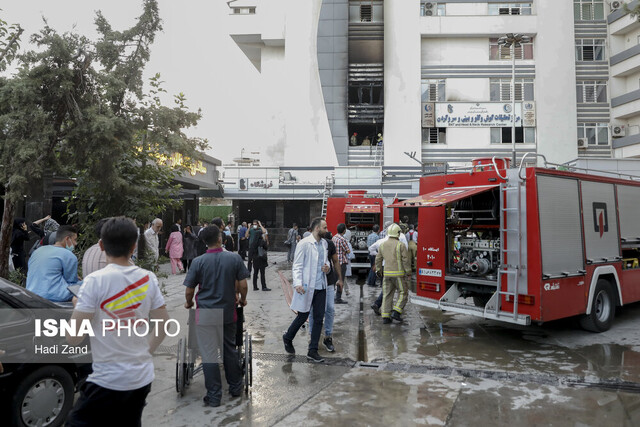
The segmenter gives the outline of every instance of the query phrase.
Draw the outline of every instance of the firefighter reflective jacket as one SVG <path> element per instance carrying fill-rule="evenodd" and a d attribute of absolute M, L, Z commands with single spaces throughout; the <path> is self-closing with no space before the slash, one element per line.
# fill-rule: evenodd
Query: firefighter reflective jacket
<path fill-rule="evenodd" d="M 411 264 L 406 246 L 396 238 L 390 237 L 387 241 L 383 242 L 378 251 L 375 262 L 377 272 L 382 270 L 384 261 L 384 275 L 390 277 L 398 277 L 412 274 L 411 273 Z"/>

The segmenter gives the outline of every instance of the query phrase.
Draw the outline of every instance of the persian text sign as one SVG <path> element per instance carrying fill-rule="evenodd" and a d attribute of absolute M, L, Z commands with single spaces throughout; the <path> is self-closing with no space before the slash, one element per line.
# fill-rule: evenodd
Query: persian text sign
<path fill-rule="evenodd" d="M 507 127 L 512 126 L 512 103 L 436 103 L 435 108 L 435 127 Z M 524 108 L 525 126 L 535 126 L 535 106 L 534 102 L 527 101 L 515 103 L 516 126 L 522 126 L 523 107 Z"/>
<path fill-rule="evenodd" d="M 422 103 L 422 127 L 424 128 L 435 127 L 435 120 L 434 113 L 435 109 L 434 107 L 434 103 Z"/>

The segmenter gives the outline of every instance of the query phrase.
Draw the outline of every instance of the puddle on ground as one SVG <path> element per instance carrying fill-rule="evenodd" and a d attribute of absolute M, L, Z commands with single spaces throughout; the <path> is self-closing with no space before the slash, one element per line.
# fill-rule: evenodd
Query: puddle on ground
<path fill-rule="evenodd" d="M 502 370 L 512 369 L 534 373 L 584 377 L 596 379 L 640 382 L 640 351 L 640 347 L 632 345 L 634 338 L 628 342 L 622 341 L 617 335 L 607 336 L 585 334 L 577 328 L 575 320 L 569 319 L 539 326 L 524 327 L 515 325 L 506 325 L 491 321 L 450 314 L 428 309 L 420 309 L 419 314 L 424 324 L 420 330 L 419 343 L 415 348 L 416 356 L 429 359 L 429 364 L 436 365 L 441 364 L 480 369 Z M 604 343 L 588 343 L 595 337 L 615 340 L 626 345 Z M 396 346 L 394 353 L 402 348 Z M 590 345 L 579 345 L 586 342 Z"/>
<path fill-rule="evenodd" d="M 597 344 L 578 348 L 571 350 L 582 358 L 583 358 L 586 364 L 586 372 L 592 373 L 599 378 L 604 379 L 619 379 L 623 381 L 640 382 L 640 352 L 634 351 L 628 347 L 616 344 Z"/>

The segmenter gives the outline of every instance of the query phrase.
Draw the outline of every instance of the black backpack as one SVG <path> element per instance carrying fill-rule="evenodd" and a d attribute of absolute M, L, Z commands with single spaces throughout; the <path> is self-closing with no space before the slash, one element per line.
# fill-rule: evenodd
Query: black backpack
<path fill-rule="evenodd" d="M 41 239 L 37 240 L 31 248 L 29 252 L 29 256 L 31 256 L 38 248 L 42 246 L 48 245 L 51 243 L 49 242 L 52 232 L 45 232 L 44 236 Z"/>

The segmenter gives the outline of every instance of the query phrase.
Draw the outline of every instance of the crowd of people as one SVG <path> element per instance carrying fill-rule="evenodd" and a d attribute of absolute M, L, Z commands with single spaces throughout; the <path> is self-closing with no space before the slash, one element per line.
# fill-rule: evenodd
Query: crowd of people
<path fill-rule="evenodd" d="M 51 218 L 47 217 L 28 226 L 21 218 L 15 226 L 17 239 L 28 240 L 28 227 L 41 238 L 27 262 L 23 262 L 18 240 L 14 241 L 16 264 L 27 271 L 26 288 L 51 301 L 74 306 L 73 318 L 97 323 L 111 314 L 107 301 L 123 301 L 132 298 L 138 303 L 131 308 L 137 318 L 167 320 L 168 315 L 155 272 L 136 266 L 136 261 L 147 260 L 152 266 L 159 261 L 163 222 L 159 217 L 140 229 L 133 220 L 124 217 L 106 218 L 97 222 L 94 231 L 98 241 L 86 250 L 82 262 L 83 280 L 78 273 L 78 259 L 73 252 L 78 243 L 78 233 L 73 226 L 47 223 Z M 268 232 L 259 220 L 239 225 L 237 247 L 229 228 L 220 217 L 210 223 L 183 226 L 180 219 L 171 226 L 165 249 L 171 263 L 172 274 L 185 273 L 185 308 L 192 308 L 196 299 L 198 308 L 222 310 L 223 316 L 218 324 L 197 323 L 196 334 L 199 349 L 203 357 L 203 369 L 207 393 L 203 400 L 206 406 L 219 406 L 222 398 L 221 377 L 211 338 L 215 328 L 222 336 L 222 358 L 231 397 L 240 396 L 242 389 L 242 373 L 235 359 L 236 307 L 247 305 L 247 281 L 253 268 L 253 289 L 258 291 L 257 281 L 259 276 L 263 291 L 268 291 L 265 274 L 269 241 Z M 348 295 L 347 280 L 352 252 L 349 231 L 345 224 L 338 224 L 336 236 L 331 235 L 323 218 L 315 218 L 302 236 L 296 223 L 287 233 L 288 260 L 291 264 L 293 295 L 290 307 L 297 314 L 282 338 L 286 353 L 295 354 L 293 343 L 299 329 L 309 320 L 310 338 L 306 357 L 313 362 L 325 361 L 317 350 L 324 327 L 323 345 L 328 352 L 335 352 L 332 335 L 336 304 L 345 303 L 341 294 Z M 67 421 L 67 425 L 87 425 L 100 420 L 116 409 L 132 419 L 140 419 L 154 377 L 151 353 L 162 343 L 164 332 L 150 339 L 130 337 L 124 346 L 111 334 L 97 334 L 90 338 L 93 355 L 93 368 Z M 386 323 L 401 321 L 408 294 L 408 285 L 415 267 L 417 229 L 405 218 L 397 224 L 388 222 L 382 231 L 375 225 L 367 239 L 371 264 L 367 284 L 374 287 L 382 277 L 382 293 L 372 307 Z M 69 337 L 69 344 L 77 344 L 83 337 Z M 137 357 L 133 362 L 112 362 L 133 356 Z M 72 292 L 73 285 L 82 285 Z M 114 310 L 123 307 L 114 303 Z"/>
<path fill-rule="evenodd" d="M 353 251 L 345 223 L 338 224 L 336 236 L 327 231 L 326 221 L 322 218 L 316 218 L 309 227 L 308 234 L 298 241 L 292 267 L 294 293 L 290 307 L 298 314 L 283 336 L 284 350 L 290 354 L 295 354 L 294 339 L 298 331 L 309 318 L 310 338 L 308 346 L 307 359 L 313 362 L 325 361 L 317 351 L 324 320 L 325 331 L 324 346 L 330 352 L 335 351 L 332 336 L 335 303 L 345 303 L 341 297 L 343 290 L 348 295 L 347 283 L 349 256 Z M 379 232 L 379 226 L 374 226 L 367 239 L 370 256 L 371 268 L 366 283 L 370 286 L 376 286 L 378 276 L 382 279 L 382 291 L 378 299 L 372 306 L 375 312 L 382 316 L 383 324 L 388 324 L 395 320 L 402 323 L 402 314 L 408 298 L 409 286 L 412 274 L 415 270 L 415 258 L 417 251 L 417 228 L 408 224 L 408 217 L 404 217 L 398 224 L 387 222 L 383 231 Z"/>
<path fill-rule="evenodd" d="M 159 217 L 140 229 L 132 219 L 122 217 L 101 219 L 95 226 L 96 243 L 87 249 L 82 260 L 83 280 L 78 273 L 78 258 L 74 253 L 78 240 L 78 232 L 74 226 L 66 225 L 58 226 L 50 237 L 38 226 L 51 219 L 47 217 L 28 226 L 22 218 L 16 221 L 14 245 L 17 254 L 12 254 L 16 265 L 27 273 L 26 285 L 27 289 L 62 306 L 74 306 L 72 318 L 78 321 L 89 320 L 94 330 L 102 330 L 101 321 L 111 318 L 125 320 L 131 318 L 163 322 L 169 318 L 155 272 L 136 266 L 136 261 L 149 262 L 151 266 L 158 263 L 160 254 L 160 236 L 164 223 Z M 208 224 L 183 226 L 180 220 L 171 226 L 165 249 L 171 261 L 173 275 L 185 271 L 185 307 L 191 308 L 196 286 L 198 307 L 224 309 L 224 367 L 231 394 L 238 397 L 242 390 L 242 372 L 230 357 L 234 354 L 236 325 L 233 321 L 236 304 L 246 305 L 246 279 L 249 274 L 240 256 L 233 253 L 234 244 L 222 218 L 215 218 Z M 115 412 L 138 426 L 154 375 L 152 353 L 164 339 L 165 331 L 161 326 L 151 337 L 104 332 L 90 336 L 93 360 L 91 372 L 79 391 L 80 395 L 66 421 L 67 426 L 100 425 Z M 220 377 L 217 363 L 210 363 L 205 357 L 203 365 L 207 394 L 205 404 L 218 407 L 221 398 Z M 196 332 L 201 352 L 207 354 L 212 325 L 198 325 Z M 41 238 L 28 260 L 21 264 L 25 242 L 29 240 L 28 227 Z M 264 263 L 257 257 L 255 263 L 256 272 L 261 272 L 264 290 Z M 80 344 L 85 338 L 80 335 L 66 338 L 70 345 Z M 264 241 L 267 234 L 264 229 L 264 236 L 252 236 L 258 241 Z"/>

